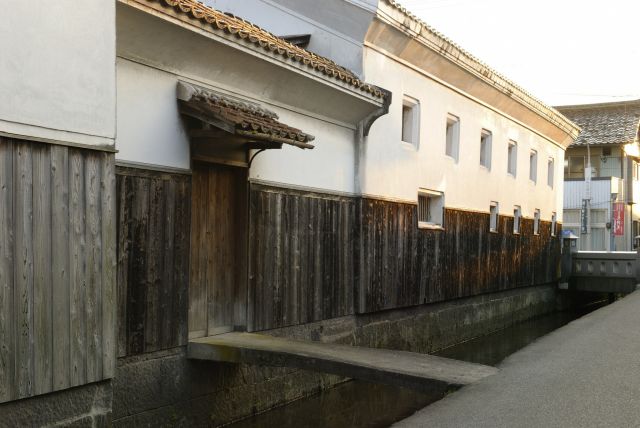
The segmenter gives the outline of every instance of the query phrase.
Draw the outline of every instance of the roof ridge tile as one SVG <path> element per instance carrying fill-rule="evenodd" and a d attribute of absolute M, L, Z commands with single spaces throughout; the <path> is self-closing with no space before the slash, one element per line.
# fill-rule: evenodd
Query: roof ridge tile
<path fill-rule="evenodd" d="M 310 52 L 283 39 L 269 32 L 250 22 L 229 13 L 219 11 L 195 0 L 146 0 L 147 2 L 158 3 L 172 8 L 176 11 L 186 14 L 191 18 L 211 25 L 215 29 L 223 31 L 271 52 L 292 60 L 300 64 L 350 85 L 377 98 L 384 98 L 387 94 L 376 86 L 368 84 L 362 81 L 352 72 L 329 59 Z"/>
<path fill-rule="evenodd" d="M 553 118 L 568 132 L 577 136 L 577 128 L 552 106 L 548 105 L 514 82 L 482 61 L 449 38 L 425 22 L 399 3 L 397 0 L 383 0 L 393 8 L 399 11 L 408 18 L 418 24 L 421 28 L 417 31 L 418 35 L 422 29 L 424 29 L 442 41 L 446 46 L 443 50 L 481 75 L 498 85 L 511 96 L 518 98 L 521 102 L 533 110 L 548 117 Z M 452 47 L 456 52 L 452 52 Z M 561 123 L 566 120 L 566 123 Z"/>

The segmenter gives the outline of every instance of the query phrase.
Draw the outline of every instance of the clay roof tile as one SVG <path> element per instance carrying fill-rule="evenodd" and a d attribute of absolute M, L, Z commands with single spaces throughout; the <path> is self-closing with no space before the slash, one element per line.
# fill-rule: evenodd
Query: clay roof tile
<path fill-rule="evenodd" d="M 352 86 L 377 98 L 385 98 L 385 94 L 380 88 L 362 82 L 355 74 L 326 58 L 319 56 L 276 36 L 261 28 L 231 14 L 219 11 L 194 0 L 145 0 L 149 2 L 159 3 L 172 8 L 177 12 L 185 13 L 191 19 L 206 23 L 211 24 L 213 29 L 223 31 L 228 34 L 233 34 L 253 44 L 268 50 L 276 54 L 296 61 L 303 65 L 323 74 Z"/>

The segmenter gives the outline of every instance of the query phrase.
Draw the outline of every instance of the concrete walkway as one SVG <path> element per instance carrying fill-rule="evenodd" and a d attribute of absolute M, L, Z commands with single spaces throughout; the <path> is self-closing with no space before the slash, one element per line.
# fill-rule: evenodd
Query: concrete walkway
<path fill-rule="evenodd" d="M 627 427 L 640 427 L 640 292 L 636 292 L 619 301 L 596 311 L 561 328 L 509 357 L 499 366 L 500 372 L 477 383 L 463 388 L 395 425 L 397 427 Z"/>
<path fill-rule="evenodd" d="M 496 373 L 497 369 L 493 367 L 424 354 L 392 350 L 371 348 L 319 342 L 303 341 L 252 333 L 233 332 L 214 336 L 189 340 L 187 356 L 194 359 L 273 366 L 292 367 L 335 374 L 352 378 L 412 388 L 417 390 L 432 391 L 437 388 L 443 391 L 471 384 Z"/>

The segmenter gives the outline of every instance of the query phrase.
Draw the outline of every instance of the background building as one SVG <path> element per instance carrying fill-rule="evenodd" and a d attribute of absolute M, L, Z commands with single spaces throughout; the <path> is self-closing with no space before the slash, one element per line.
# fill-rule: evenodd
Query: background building
<path fill-rule="evenodd" d="M 634 237 L 639 234 L 638 223 L 639 214 L 637 204 L 640 200 L 638 185 L 638 162 L 639 158 L 638 133 L 640 121 L 640 100 L 631 101 L 558 107 L 558 110 L 580 126 L 582 130 L 579 137 L 567 150 L 564 162 L 564 226 L 578 236 L 580 249 L 591 250 L 625 251 L 635 249 Z M 591 194 L 590 209 L 585 205 L 590 213 L 590 218 L 585 219 L 581 214 L 584 200 L 588 198 L 589 185 Z M 591 167 L 591 182 L 587 183 L 587 169 L 589 158 Z M 582 227 L 582 223 L 589 223 L 586 229 Z"/>

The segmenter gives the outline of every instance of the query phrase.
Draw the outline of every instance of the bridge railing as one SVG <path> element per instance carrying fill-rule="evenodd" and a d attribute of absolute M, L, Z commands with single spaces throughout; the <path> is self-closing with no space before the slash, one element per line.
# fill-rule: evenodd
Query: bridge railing
<path fill-rule="evenodd" d="M 579 251 L 572 253 L 570 287 L 574 289 L 585 291 L 597 291 L 619 293 L 625 293 L 634 291 L 640 282 L 640 265 L 638 253 L 633 251 L 618 251 L 614 252 L 596 251 Z"/>

